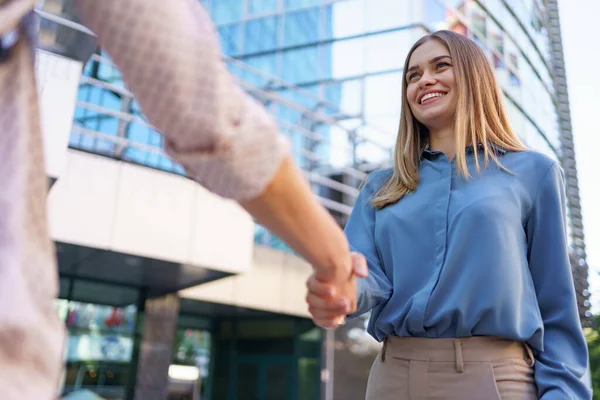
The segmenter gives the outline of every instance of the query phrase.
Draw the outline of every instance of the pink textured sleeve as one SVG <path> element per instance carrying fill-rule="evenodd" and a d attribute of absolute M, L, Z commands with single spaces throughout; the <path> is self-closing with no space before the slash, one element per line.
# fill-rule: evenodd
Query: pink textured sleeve
<path fill-rule="evenodd" d="M 167 153 L 184 166 L 188 175 L 216 194 L 239 201 L 255 198 L 263 192 L 288 152 L 287 142 L 278 132 L 275 122 L 262 107 L 236 86 L 222 61 L 218 38 L 211 21 L 198 0 L 151 1 L 147 0 L 76 0 L 76 5 L 83 22 L 98 35 L 99 42 L 122 72 L 125 82 L 134 93 L 149 121 L 164 135 Z"/>

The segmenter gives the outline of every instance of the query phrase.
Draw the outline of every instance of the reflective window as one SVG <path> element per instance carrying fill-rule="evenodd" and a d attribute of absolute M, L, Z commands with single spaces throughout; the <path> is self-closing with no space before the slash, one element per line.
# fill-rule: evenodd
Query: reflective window
<path fill-rule="evenodd" d="M 365 79 L 365 111 L 366 117 L 384 115 L 399 115 L 401 104 L 402 82 L 402 77 L 400 73 L 372 76 Z"/>
<path fill-rule="evenodd" d="M 479 40 L 485 40 L 487 37 L 487 28 L 488 18 L 486 12 L 475 2 L 470 2 L 469 13 L 469 18 L 474 32 Z"/>
<path fill-rule="evenodd" d="M 364 71 L 364 65 L 366 61 L 365 42 L 365 38 L 355 38 L 357 39 L 335 41 L 331 46 L 332 58 L 331 73 L 333 78 L 342 78 L 350 76 L 362 74 Z"/>
<path fill-rule="evenodd" d="M 366 55 L 365 60 L 365 72 L 373 72 L 402 69 L 406 56 L 413 43 L 413 32 L 406 30 L 402 30 L 373 36 L 365 38 Z"/>
<path fill-rule="evenodd" d="M 277 70 L 276 55 L 270 53 L 270 55 L 250 57 L 244 60 L 245 63 L 258 70 L 260 73 L 245 72 L 241 77 L 246 81 L 262 87 L 269 83 L 270 77 L 278 75 Z"/>
<path fill-rule="evenodd" d="M 319 74 L 318 78 L 321 80 L 326 80 L 331 78 L 333 73 L 333 59 L 332 44 L 326 44 L 318 47 L 319 61 L 320 66 L 319 69 Z"/>
<path fill-rule="evenodd" d="M 246 32 L 244 45 L 246 53 L 258 52 L 268 50 L 275 48 L 277 44 L 279 17 L 269 17 L 256 20 L 247 21 L 245 31 Z"/>
<path fill-rule="evenodd" d="M 445 6 L 438 0 L 423 0 L 423 9 L 424 21 L 426 26 L 433 31 L 436 31 L 442 29 L 447 29 L 448 25 L 448 12 Z"/>
<path fill-rule="evenodd" d="M 240 38 L 239 33 L 239 24 L 234 24 L 232 25 L 228 25 L 222 26 L 218 28 L 218 32 L 220 36 L 222 52 L 227 55 L 232 56 L 236 55 L 240 52 L 239 45 Z"/>
<path fill-rule="evenodd" d="M 368 6 L 366 10 L 366 31 L 378 31 L 398 27 L 402 27 L 414 23 L 422 23 L 421 14 L 421 2 L 410 0 L 368 0 Z"/>
<path fill-rule="evenodd" d="M 285 0 L 284 5 L 286 9 L 294 9 L 313 6 L 319 5 L 322 1 L 323 0 Z"/>
<path fill-rule="evenodd" d="M 248 10 L 251 15 L 269 12 L 273 12 L 277 10 L 277 0 L 248 0 Z M 219 0 L 217 1 L 223 1 Z"/>
<path fill-rule="evenodd" d="M 342 38 L 355 35 L 358 35 L 366 31 L 366 22 L 365 17 L 366 11 L 365 4 L 365 0 L 351 0 L 334 3 L 332 6 L 332 27 L 331 34 L 326 37 Z"/>
<path fill-rule="evenodd" d="M 283 53 L 283 69 L 282 78 L 290 83 L 311 82 L 318 76 L 319 59 L 318 61 L 318 49 L 315 47 L 310 47 L 294 50 L 290 50 Z"/>
<path fill-rule="evenodd" d="M 319 33 L 319 8 L 313 8 L 303 11 L 291 13 L 285 15 L 284 30 L 284 46 L 290 46 L 297 45 L 317 41 Z"/>
<path fill-rule="evenodd" d="M 343 112 L 351 115 L 355 115 L 362 112 L 363 97 L 362 92 L 363 80 L 350 80 L 348 81 L 340 82 L 327 85 L 327 92 L 332 91 L 339 94 L 339 100 L 337 103 Z"/>
<path fill-rule="evenodd" d="M 217 0 L 212 2 L 211 7 L 211 12 L 213 21 L 217 24 L 221 24 L 236 21 L 241 19 L 242 15 L 242 10 L 243 2 L 239 0 Z"/>

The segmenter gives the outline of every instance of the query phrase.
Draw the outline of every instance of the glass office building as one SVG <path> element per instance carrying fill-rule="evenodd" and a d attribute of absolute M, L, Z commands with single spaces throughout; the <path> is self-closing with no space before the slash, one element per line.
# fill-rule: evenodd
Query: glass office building
<path fill-rule="evenodd" d="M 227 65 L 245 90 L 266 106 L 290 141 L 294 157 L 331 213 L 343 225 L 357 195 L 356 187 L 369 171 L 389 163 L 398 125 L 404 59 L 411 45 L 424 35 L 439 29 L 450 29 L 469 36 L 483 48 L 500 82 L 513 128 L 529 146 L 560 161 L 566 171 L 573 267 L 583 320 L 587 312 L 587 268 L 569 116 L 556 1 L 544 0 L 301 0 L 201 0 L 217 26 Z M 205 365 L 202 399 L 319 399 L 322 333 L 307 320 L 245 309 L 234 312 L 185 300 L 182 304 L 173 361 Z M 136 322 L 142 304 L 139 293 L 127 288 L 105 287 L 96 291 L 127 291 L 127 301 L 114 304 L 84 296 L 94 291 L 86 288 L 100 283 L 75 282 L 63 277 L 59 309 L 70 330 L 66 387 L 108 387 L 102 394 L 115 399 L 128 397 L 135 362 Z M 99 49 L 84 67 L 69 147 L 183 176 L 184 170 L 162 153 L 162 138 L 149 124 L 107 54 Z M 334 399 L 363 399 L 367 375 L 376 347 L 365 337 L 363 321 L 355 321 L 334 335 L 335 348 Z M 255 243 L 284 251 L 290 251 L 278 239 L 257 225 Z M 356 379 L 356 371 L 365 371 L 362 379 Z"/>

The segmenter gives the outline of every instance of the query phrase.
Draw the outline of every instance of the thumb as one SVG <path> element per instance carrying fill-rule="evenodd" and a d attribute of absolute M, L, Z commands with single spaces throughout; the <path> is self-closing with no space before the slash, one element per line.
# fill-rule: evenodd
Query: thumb
<path fill-rule="evenodd" d="M 365 257 L 361 254 L 356 252 L 351 253 L 352 264 L 352 268 L 353 272 L 357 277 L 361 277 L 363 278 L 368 276 L 368 269 Z"/>

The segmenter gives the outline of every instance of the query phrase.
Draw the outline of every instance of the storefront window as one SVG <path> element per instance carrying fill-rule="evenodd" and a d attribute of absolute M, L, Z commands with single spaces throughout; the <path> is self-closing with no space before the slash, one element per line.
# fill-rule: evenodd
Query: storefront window
<path fill-rule="evenodd" d="M 68 332 L 68 336 L 65 351 L 66 366 L 63 389 L 63 395 L 78 391 L 88 390 L 108 400 L 119 400 L 124 398 L 125 391 L 129 378 L 130 364 L 133 351 L 136 307 L 130 306 L 121 308 L 59 299 L 54 303 L 60 318 L 65 322 Z"/>

